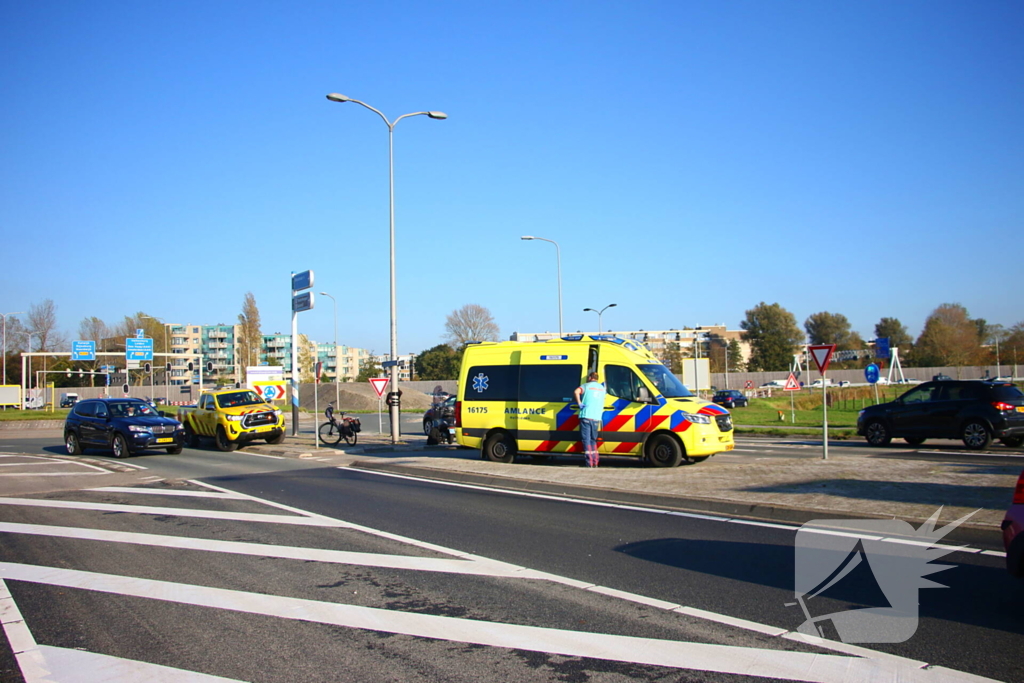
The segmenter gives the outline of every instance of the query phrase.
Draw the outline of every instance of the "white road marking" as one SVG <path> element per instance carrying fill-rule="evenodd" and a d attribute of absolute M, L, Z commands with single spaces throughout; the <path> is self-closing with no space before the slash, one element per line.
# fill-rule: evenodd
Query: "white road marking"
<path fill-rule="evenodd" d="M 76 650 L 39 645 L 28 628 L 5 582 L 0 578 L 0 622 L 7 637 L 26 683 L 52 683 L 56 681 L 74 681 L 78 683 L 108 683 L 112 681 L 137 681 L 144 680 L 148 683 L 234 683 L 232 679 L 213 676 L 142 662 Z"/>
<path fill-rule="evenodd" d="M 318 516 L 293 516 L 189 509 L 100 503 L 87 503 L 72 501 L 14 498 L 0 497 L 0 505 L 7 505 L 87 510 L 110 512 L 203 518 L 208 519 L 286 524 L 326 527 L 339 527 L 352 528 L 353 525 L 340 521 Z"/>
<path fill-rule="evenodd" d="M 793 531 L 800 529 L 800 525 L 767 522 L 722 516 L 693 513 L 580 499 L 570 497 L 536 493 L 424 478 L 345 466 L 339 466 L 339 470 L 350 470 L 362 473 L 436 484 L 446 486 L 476 490 L 597 507 L 628 510 L 744 525 Z M 868 540 L 881 540 L 902 544 L 907 541 L 898 537 L 881 537 L 866 533 L 862 534 L 846 531 L 834 531 L 816 528 L 815 533 L 862 538 Z M 978 549 L 965 546 L 953 546 L 941 544 L 933 544 L 935 548 L 970 554 L 984 554 L 1005 557 L 1005 552 Z"/>
<path fill-rule="evenodd" d="M 232 499 L 236 500 L 245 499 L 245 496 L 235 493 L 227 493 L 207 491 L 189 491 L 173 489 L 157 489 L 137 487 L 128 487 L 111 486 L 107 487 L 101 487 L 85 490 L 99 492 L 112 492 L 149 495 L 160 495 L 190 497 L 198 497 L 216 499 Z"/>
<path fill-rule="evenodd" d="M 272 459 L 285 459 L 284 457 L 267 454 L 263 454 L 247 451 L 243 451 L 246 455 L 258 457 L 262 457 Z"/>
<path fill-rule="evenodd" d="M 0 562 L 0 578 L 151 599 L 337 626 L 387 632 L 432 639 L 673 668 L 823 683 L 865 681 L 917 682 L 983 680 L 953 671 L 924 670 L 899 659 L 878 659 L 663 640 L 573 631 L 404 612 L 144 579 L 14 563 Z"/>
<path fill-rule="evenodd" d="M 13 455 L 0 455 L 0 458 L 20 457 L 25 458 L 31 458 L 45 460 L 51 463 L 59 463 L 72 465 L 76 467 L 80 467 L 95 470 L 101 473 L 109 473 L 109 470 L 88 463 L 60 458 L 53 458 L 23 454 L 17 454 Z M 3 463 L 0 466 L 15 466 L 19 464 L 27 465 L 32 463 L 21 463 L 9 464 Z"/>
<path fill-rule="evenodd" d="M 0 467 L 11 467 L 34 466 L 62 465 L 68 463 L 65 461 L 48 460 L 43 462 L 27 462 L 5 463 L 0 463 Z"/>
<path fill-rule="evenodd" d="M 10 533 L 140 545 L 265 557 L 421 571 L 426 571 L 505 578 L 546 579 L 548 575 L 515 565 L 494 560 L 443 559 L 412 556 L 392 555 L 274 545 L 128 532 L 120 532 L 84 528 L 0 522 L 0 533 Z"/>

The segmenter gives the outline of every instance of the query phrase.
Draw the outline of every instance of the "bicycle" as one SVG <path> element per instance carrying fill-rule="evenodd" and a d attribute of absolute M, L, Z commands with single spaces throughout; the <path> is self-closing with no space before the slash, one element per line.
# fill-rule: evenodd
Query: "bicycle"
<path fill-rule="evenodd" d="M 321 442 L 327 445 L 336 445 L 344 438 L 347 445 L 355 445 L 357 441 L 357 434 L 361 429 L 360 421 L 356 418 L 345 416 L 345 412 L 341 412 L 339 418 L 324 423 L 319 426 L 318 433 Z"/>

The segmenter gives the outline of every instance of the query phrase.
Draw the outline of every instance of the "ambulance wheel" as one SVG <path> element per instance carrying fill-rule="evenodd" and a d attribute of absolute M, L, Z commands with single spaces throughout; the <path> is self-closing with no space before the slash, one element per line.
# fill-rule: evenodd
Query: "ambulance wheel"
<path fill-rule="evenodd" d="M 483 458 L 492 462 L 509 463 L 513 461 L 516 450 L 516 445 L 514 440 L 511 436 L 504 432 L 494 432 L 485 440 L 482 451 Z"/>
<path fill-rule="evenodd" d="M 656 434 L 649 439 L 646 445 L 646 456 L 650 465 L 656 467 L 678 467 L 683 459 L 683 451 L 679 442 L 674 438 L 666 434 Z"/>

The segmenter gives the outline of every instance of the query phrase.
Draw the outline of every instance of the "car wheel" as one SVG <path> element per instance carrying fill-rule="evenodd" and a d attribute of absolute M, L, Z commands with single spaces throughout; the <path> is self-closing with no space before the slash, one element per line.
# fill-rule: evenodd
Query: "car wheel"
<path fill-rule="evenodd" d="M 891 435 L 885 423 L 879 420 L 875 420 L 866 425 L 865 437 L 869 445 L 876 447 L 880 447 L 888 445 L 891 441 Z"/>
<path fill-rule="evenodd" d="M 906 437 L 904 439 L 906 443 L 912 446 L 918 446 L 924 443 L 926 439 L 921 437 Z"/>
<path fill-rule="evenodd" d="M 268 437 L 264 440 L 269 444 L 276 445 L 283 443 L 285 439 L 285 433 L 283 430 L 275 436 Z"/>
<path fill-rule="evenodd" d="M 127 458 L 130 454 L 127 442 L 124 436 L 119 433 L 114 435 L 112 442 L 112 450 L 115 458 Z"/>
<path fill-rule="evenodd" d="M 230 452 L 236 450 L 238 444 L 229 440 L 223 427 L 224 426 L 218 426 L 215 438 L 215 444 L 218 450 L 225 452 Z"/>
<path fill-rule="evenodd" d="M 1013 437 L 1005 437 L 1001 439 L 1001 443 L 1008 447 L 1013 448 L 1019 448 L 1024 442 L 1024 437 L 1015 436 Z"/>
<path fill-rule="evenodd" d="M 199 439 L 192 428 L 190 424 L 184 424 L 184 445 L 190 448 L 197 448 L 199 445 Z"/>
<path fill-rule="evenodd" d="M 168 447 L 166 450 L 168 454 L 175 455 L 182 453 L 184 447 L 180 446 Z"/>
<path fill-rule="evenodd" d="M 679 442 L 674 438 L 666 434 L 656 434 L 648 440 L 645 449 L 646 457 L 649 464 L 655 467 L 677 467 L 683 460 L 683 449 Z"/>
<path fill-rule="evenodd" d="M 981 450 L 987 448 L 991 442 L 991 435 L 987 427 L 984 423 L 977 420 L 971 420 L 962 428 L 962 440 L 966 447 L 973 450 Z"/>
<path fill-rule="evenodd" d="M 423 425 L 423 429 L 424 435 L 429 436 L 432 427 L 433 421 L 424 416 Z"/>
<path fill-rule="evenodd" d="M 65 442 L 67 453 L 70 455 L 78 455 L 82 453 L 81 445 L 77 435 L 75 432 L 69 431 L 65 436 Z"/>
<path fill-rule="evenodd" d="M 484 459 L 494 462 L 509 463 L 513 461 L 516 451 L 516 447 L 515 440 L 506 433 L 498 431 L 491 434 L 485 441 L 482 450 L 482 455 Z"/>

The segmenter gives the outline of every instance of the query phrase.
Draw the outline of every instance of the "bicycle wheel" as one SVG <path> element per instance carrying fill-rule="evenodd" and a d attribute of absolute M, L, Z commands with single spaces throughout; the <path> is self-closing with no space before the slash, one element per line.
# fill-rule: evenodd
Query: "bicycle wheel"
<path fill-rule="evenodd" d="M 348 425 L 346 425 L 343 431 L 342 437 L 343 436 L 347 445 L 355 445 L 357 440 L 357 433 Z"/>
<path fill-rule="evenodd" d="M 334 445 L 340 442 L 342 436 L 340 430 L 335 428 L 334 424 L 330 422 L 326 422 L 321 424 L 318 431 L 321 443 L 329 445 Z"/>

